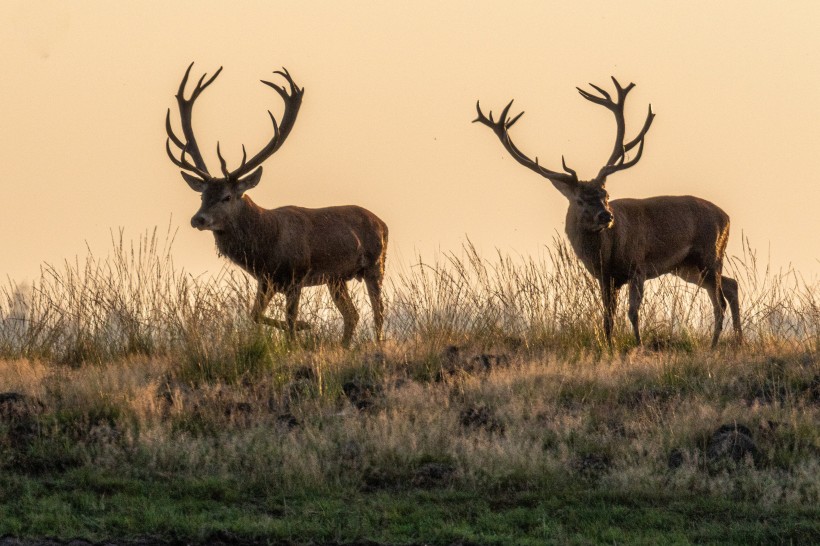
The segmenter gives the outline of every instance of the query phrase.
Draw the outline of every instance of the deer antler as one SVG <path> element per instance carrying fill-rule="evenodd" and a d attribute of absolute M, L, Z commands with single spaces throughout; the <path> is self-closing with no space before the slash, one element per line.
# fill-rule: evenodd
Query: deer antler
<path fill-rule="evenodd" d="M 179 108 L 184 140 L 179 138 L 172 129 L 169 108 L 166 117 L 166 129 L 168 136 L 166 143 L 166 152 L 173 163 L 184 170 L 191 171 L 204 180 L 212 179 L 197 144 L 192 127 L 192 111 L 195 100 L 216 78 L 222 70 L 222 66 L 206 81 L 207 74 L 202 75 L 188 100 L 183 96 L 193 63 L 188 66 L 181 82 L 176 96 Z M 274 72 L 284 77 L 290 87 L 289 92 L 283 87 L 265 80 L 261 81 L 275 90 L 285 102 L 285 110 L 281 122 L 277 122 L 273 114 L 268 110 L 273 126 L 274 135 L 270 142 L 248 161 L 245 146 L 242 146 L 243 154 L 241 165 L 233 171 L 228 170 L 226 161 L 222 155 L 219 143 L 217 143 L 217 155 L 220 162 L 220 167 L 225 180 L 236 180 L 258 167 L 262 162 L 279 149 L 293 128 L 302 100 L 304 89 L 298 87 L 286 69 Z M 179 149 L 179 157 L 175 156 L 171 149 L 171 142 Z M 187 158 L 193 159 L 193 165 Z"/>
<path fill-rule="evenodd" d="M 617 100 L 613 101 L 611 95 L 602 88 L 590 83 L 589 85 L 597 91 L 602 96 L 597 96 L 580 88 L 576 88 L 582 97 L 594 103 L 605 107 L 614 113 L 616 121 L 616 138 L 613 151 L 606 163 L 599 172 L 597 179 L 604 180 L 611 174 L 631 167 L 639 161 L 642 155 L 645 136 L 651 125 L 655 115 L 652 111 L 650 103 L 647 117 L 643 127 L 635 138 L 624 145 L 625 131 L 624 106 L 627 95 L 636 84 L 630 83 L 626 87 L 622 87 L 615 77 L 611 77 L 617 92 Z M 626 153 L 637 145 L 639 146 L 638 151 L 633 159 L 626 161 Z"/>
<path fill-rule="evenodd" d="M 192 113 L 194 102 L 202 92 L 215 80 L 222 70 L 222 66 L 206 81 L 207 74 L 203 74 L 197 83 L 189 99 L 185 99 L 184 94 L 189 75 L 194 63 L 192 62 L 188 67 L 180 84 L 176 97 L 178 103 L 183 134 L 185 141 L 176 136 L 171 126 L 170 117 L 170 107 L 166 116 L 166 129 L 168 136 L 166 143 L 166 152 L 173 163 L 179 167 L 193 172 L 205 181 L 211 178 L 194 136 L 192 126 Z M 178 160 L 172 152 L 170 145 L 172 141 L 180 150 L 180 156 Z M 186 159 L 186 155 L 193 159 L 194 165 Z"/>
<path fill-rule="evenodd" d="M 561 182 L 569 184 L 574 184 L 578 183 L 577 172 L 567 166 L 562 155 L 562 165 L 565 173 L 554 172 L 539 165 L 537 156 L 533 161 L 517 148 L 509 136 L 508 131 L 523 115 L 523 111 L 513 118 L 508 118 L 508 114 L 513 102 L 512 99 L 502 111 L 497 122 L 493 118 L 493 113 L 489 111 L 489 117 L 485 116 L 481 110 L 479 102 L 475 103 L 478 116 L 473 122 L 479 122 L 491 128 L 506 149 L 516 161 L 546 178 L 554 182 Z"/>
<path fill-rule="evenodd" d="M 304 92 L 304 88 L 299 89 L 285 67 L 280 71 L 273 72 L 284 77 L 290 88 L 290 94 L 284 87 L 261 79 L 262 83 L 274 89 L 282 98 L 285 104 L 285 109 L 281 122 L 277 123 L 273 114 L 268 110 L 275 134 L 268 144 L 248 161 L 245 160 L 247 156 L 243 144 L 243 157 L 241 165 L 233 171 L 227 172 L 226 163 L 217 145 L 217 152 L 225 177 L 232 180 L 236 180 L 253 170 L 279 149 L 287 138 L 295 123 Z"/>

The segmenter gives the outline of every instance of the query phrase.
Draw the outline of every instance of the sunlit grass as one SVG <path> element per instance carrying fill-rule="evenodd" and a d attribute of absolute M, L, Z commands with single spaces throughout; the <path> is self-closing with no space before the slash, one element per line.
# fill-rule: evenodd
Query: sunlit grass
<path fill-rule="evenodd" d="M 92 256 L 44 268 L 40 279 L 27 288 L 7 285 L 0 299 L 0 391 L 20 396 L 0 402 L 0 470 L 27 479 L 95 471 L 129 482 L 194 484 L 205 478 L 229 490 L 267 502 L 312 490 L 320 496 L 402 494 L 421 491 L 479 492 L 487 498 L 529 495 L 626 495 L 650 504 L 660 495 L 707 502 L 740 502 L 764 510 L 820 504 L 820 388 L 818 287 L 793 272 L 761 271 L 750 248 L 727 265 L 741 285 L 745 346 L 735 349 L 728 332 L 716 351 L 709 350 L 713 311 L 705 294 L 670 277 L 650 283 L 641 315 L 648 349 L 635 350 L 624 308 L 619 311 L 613 352 L 603 344 L 597 287 L 563 242 L 555 240 L 539 260 L 505 256 L 480 257 L 471 245 L 434 263 L 421 263 L 388 277 L 386 343 L 373 344 L 367 299 L 360 287 L 353 291 L 363 318 L 352 350 L 340 348 L 341 320 L 324 289 L 308 290 L 300 312 L 315 327 L 293 344 L 279 332 L 253 324 L 247 316 L 256 286 L 232 266 L 213 277 L 193 277 L 173 266 L 170 236 L 161 242 L 155 231 L 129 244 L 117 233 L 109 257 Z M 712 437 L 722 425 L 746 427 L 755 449 L 736 458 L 716 456 Z M 0 532 L 36 532 L 34 520 L 22 518 L 20 531 L 0 526 Z"/>

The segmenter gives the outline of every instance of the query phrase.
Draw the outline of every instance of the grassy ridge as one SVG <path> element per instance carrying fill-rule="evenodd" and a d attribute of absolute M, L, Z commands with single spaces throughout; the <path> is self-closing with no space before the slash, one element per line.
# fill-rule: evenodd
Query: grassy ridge
<path fill-rule="evenodd" d="M 314 291 L 301 310 L 316 327 L 294 346 L 245 318 L 255 286 L 233 270 L 202 280 L 174 270 L 169 246 L 152 233 L 130 246 L 117 238 L 110 256 L 44 268 L 42 278 L 26 291 L 10 285 L 0 303 L 0 392 L 15 393 L 0 399 L 0 535 L 108 538 L 146 535 L 204 541 L 223 530 L 238 538 L 333 543 L 368 539 L 385 543 L 478 544 L 756 542 L 809 543 L 820 539 L 820 388 L 818 287 L 792 273 L 759 272 L 752 253 L 731 264 L 742 286 L 746 346 L 736 350 L 727 340 L 718 351 L 708 351 L 712 313 L 706 297 L 673 280 L 654 282 L 646 298 L 643 320 L 651 349 L 633 350 L 624 311 L 619 314 L 615 352 L 601 347 L 600 312 L 594 285 L 561 242 L 555 242 L 542 260 L 483 259 L 468 245 L 462 254 L 395 274 L 388 292 L 388 342 L 376 348 L 369 340 L 367 313 L 353 351 L 339 349 L 340 321 L 323 291 Z"/>

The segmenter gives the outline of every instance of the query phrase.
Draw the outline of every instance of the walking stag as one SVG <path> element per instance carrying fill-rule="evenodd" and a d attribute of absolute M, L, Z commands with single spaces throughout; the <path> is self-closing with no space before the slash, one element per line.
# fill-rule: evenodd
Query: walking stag
<path fill-rule="evenodd" d="M 182 128 L 182 139 L 171 128 L 170 108 L 166 118 L 167 140 L 166 149 L 171 161 L 182 169 L 181 175 L 190 187 L 201 194 L 202 205 L 191 221 L 192 227 L 213 232 L 218 251 L 245 270 L 259 282 L 252 314 L 253 320 L 285 330 L 289 338 L 293 338 L 296 330 L 309 329 L 309 324 L 296 320 L 302 287 L 326 284 L 334 302 L 344 318 L 343 346 L 349 345 L 359 316 L 345 283 L 354 278 L 365 282 L 373 310 L 376 340 L 382 339 L 383 307 L 381 298 L 388 234 L 387 225 L 369 210 L 356 206 L 339 206 L 315 209 L 287 206 L 269 210 L 256 205 L 246 193 L 260 182 L 262 171 L 261 164 L 281 147 L 291 132 L 302 102 L 305 88 L 299 88 L 286 69 L 274 73 L 285 79 L 289 89 L 268 81 L 261 81 L 283 98 L 285 108 L 280 122 L 269 112 L 273 127 L 273 138 L 255 155 L 248 160 L 244 145 L 242 162 L 235 170 L 229 170 L 217 143 L 217 154 L 221 168 L 221 176 L 212 176 L 203 159 L 192 128 L 192 111 L 196 99 L 220 75 L 221 67 L 206 81 L 206 75 L 201 76 L 188 99 L 184 94 L 193 62 L 183 76 L 176 96 Z M 275 293 L 284 293 L 286 298 L 286 322 L 270 318 L 263 314 Z M 177 156 L 171 151 L 171 142 L 177 147 Z"/>
<path fill-rule="evenodd" d="M 590 273 L 598 280 L 602 294 L 604 314 L 603 323 L 606 341 L 611 346 L 613 319 L 619 288 L 629 285 L 629 317 L 637 343 L 641 344 L 639 325 L 639 309 L 643 298 L 645 281 L 669 272 L 706 290 L 713 304 L 715 323 L 711 346 L 717 345 L 728 299 L 738 344 L 742 339 L 737 281 L 721 274 L 730 223 L 728 215 L 713 203 L 693 196 L 660 196 L 643 199 L 618 199 L 611 202 L 605 186 L 608 176 L 634 166 L 642 156 L 645 137 L 655 116 L 650 106 L 644 125 L 636 137 L 625 143 L 624 102 L 634 83 L 623 88 L 613 76 L 616 91 L 615 100 L 605 89 L 590 84 L 597 94 L 577 88 L 582 97 L 611 111 L 617 121 L 614 149 L 596 177 L 588 181 L 580 181 L 575 171 L 562 159 L 563 172 L 555 172 L 540 165 L 538 158 L 531 160 L 511 140 L 509 130 L 522 116 L 509 117 L 512 100 L 503 110 L 497 120 L 484 115 L 478 103 L 476 121 L 491 128 L 514 160 L 549 180 L 569 201 L 565 229 L 573 250 Z M 627 159 L 627 154 L 637 146 L 637 151 L 632 159 Z"/>

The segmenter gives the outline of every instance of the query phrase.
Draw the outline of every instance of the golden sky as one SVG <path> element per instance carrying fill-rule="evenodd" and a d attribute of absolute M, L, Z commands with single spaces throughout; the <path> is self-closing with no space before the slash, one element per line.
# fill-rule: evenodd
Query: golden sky
<path fill-rule="evenodd" d="M 0 231 L 1 274 L 17 280 L 34 279 L 42 262 L 58 263 L 86 253 L 86 245 L 102 256 L 109 250 L 110 231 L 122 227 L 133 238 L 155 226 L 180 228 L 173 248 L 176 263 L 192 273 L 215 272 L 222 266 L 210 234 L 193 231 L 188 222 L 200 203 L 166 156 L 164 119 L 187 63 L 195 61 L 194 74 L 225 70 L 197 102 L 194 118 L 197 139 L 213 172 L 219 172 L 214 147 L 219 139 L 231 165 L 237 166 L 243 142 L 253 154 L 271 138 L 267 108 L 280 115 L 281 99 L 258 81 L 285 65 L 307 92 L 294 130 L 283 148 L 265 163 L 265 177 L 250 194 L 261 206 L 362 204 L 390 225 L 389 267 L 397 268 L 441 251 L 458 250 L 467 237 L 483 252 L 538 256 L 563 226 L 567 201 L 544 179 L 514 163 L 488 129 L 472 122 L 476 99 L 497 112 L 511 97 L 527 113 L 511 132 L 520 148 L 557 170 L 562 153 L 583 179 L 594 176 L 611 151 L 615 127 L 610 113 L 582 99 L 574 88 L 592 82 L 611 90 L 610 74 L 637 85 L 627 103 L 627 137 L 641 127 L 650 101 L 656 114 L 640 165 L 608 178 L 612 198 L 691 193 L 716 202 L 733 218 L 729 254 L 739 254 L 744 234 L 762 261 L 779 268 L 792 264 L 808 278 L 820 273 L 820 2 L 808 1 L 432 2 L 175 1 L 148 2 L 0 0 L 0 163 L 4 182 Z"/>

